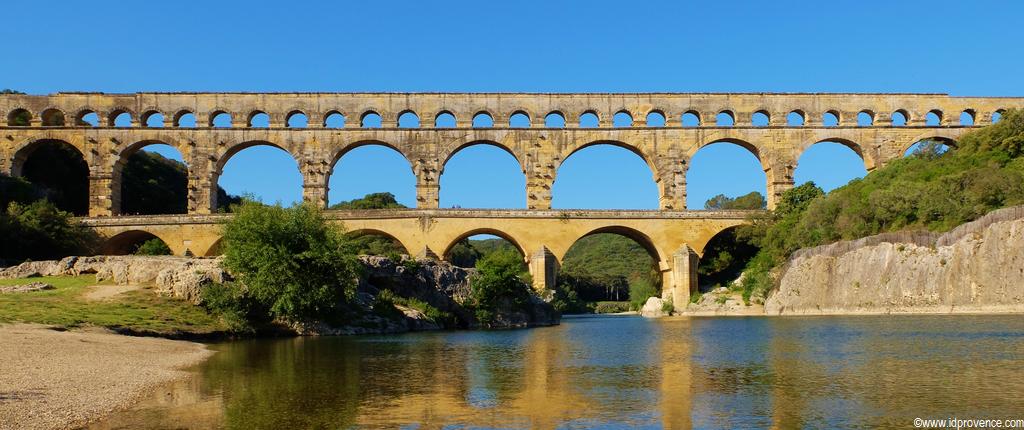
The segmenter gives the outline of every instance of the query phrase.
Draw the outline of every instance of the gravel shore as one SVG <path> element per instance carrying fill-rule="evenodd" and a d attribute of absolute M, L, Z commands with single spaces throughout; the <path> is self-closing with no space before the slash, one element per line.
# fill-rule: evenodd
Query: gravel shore
<path fill-rule="evenodd" d="M 0 429 L 53 429 L 78 428 L 114 410 L 131 405 L 150 390 L 164 383 L 189 376 L 183 368 L 199 363 L 212 354 L 203 344 L 155 338 L 122 336 L 100 329 L 56 331 L 40 325 L 13 324 L 0 326 Z"/>

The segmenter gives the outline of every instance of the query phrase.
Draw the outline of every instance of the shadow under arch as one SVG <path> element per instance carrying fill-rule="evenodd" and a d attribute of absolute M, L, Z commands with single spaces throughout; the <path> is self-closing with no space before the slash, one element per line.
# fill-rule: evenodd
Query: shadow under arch
<path fill-rule="evenodd" d="M 703 243 L 693 243 L 688 245 L 700 256 L 698 267 L 698 286 L 703 287 L 700 291 L 705 292 L 709 287 L 718 286 L 726 286 L 739 277 L 747 262 L 754 257 L 758 250 L 756 246 L 745 241 L 741 241 L 737 236 L 739 225 L 724 227 Z"/>
<path fill-rule="evenodd" d="M 153 233 L 143 230 L 131 230 L 119 233 L 105 240 L 99 249 L 99 255 L 127 255 L 132 254 L 145 242 L 152 239 L 158 239 L 170 248 L 169 243 L 164 239 Z"/>
<path fill-rule="evenodd" d="M 393 235 L 383 230 L 368 228 L 364 228 L 345 232 L 345 236 L 351 239 L 356 240 L 369 237 L 378 237 L 387 239 L 396 244 L 401 248 L 400 254 L 413 256 L 409 251 L 409 247 L 399 239 Z M 364 253 L 360 252 L 358 253 L 362 254 Z"/>
<path fill-rule="evenodd" d="M 35 189 L 43 192 L 42 196 L 51 201 L 59 209 L 80 216 L 87 216 L 90 211 L 90 186 L 89 179 L 93 171 L 86 159 L 82 149 L 65 140 L 45 137 L 36 139 L 21 147 L 15 152 L 11 160 L 11 176 L 24 178 L 33 184 Z"/>
<path fill-rule="evenodd" d="M 451 251 L 457 244 L 463 240 L 476 235 L 491 235 L 499 237 L 511 243 L 523 257 L 525 262 L 528 257 L 527 253 L 521 244 L 511 235 L 501 230 L 492 228 L 478 228 L 464 232 L 448 242 L 443 252 L 440 256 L 445 261 L 449 261 L 449 255 Z"/>
<path fill-rule="evenodd" d="M 612 225 L 598 228 L 590 231 L 576 238 L 572 243 L 573 245 L 581 239 L 597 234 L 604 233 L 609 233 L 619 235 L 631 239 L 645 249 L 654 261 L 655 266 L 659 266 L 663 260 L 663 253 L 659 251 L 653 240 L 646 234 L 633 228 L 619 225 Z M 564 261 L 565 254 L 555 256 L 560 261 Z M 572 244 L 564 251 L 567 253 Z"/>
<path fill-rule="evenodd" d="M 128 183 L 124 181 L 123 172 L 128 165 L 132 156 L 142 151 L 147 147 L 160 145 L 172 148 L 183 160 L 187 159 L 179 146 L 172 143 L 174 139 L 162 138 L 138 141 L 125 147 L 118 155 L 111 168 L 113 182 L 120 185 L 111 192 L 116 193 L 111 210 L 116 214 L 122 214 L 131 211 L 133 204 L 126 204 L 126 198 L 136 198 L 124 192 L 128 187 Z M 168 212 L 157 212 L 142 210 L 137 213 L 145 215 L 163 213 L 171 214 L 186 213 L 188 196 L 187 185 L 190 167 L 186 161 L 180 161 L 186 168 L 182 184 L 177 184 L 182 194 L 179 210 Z M 137 202 L 140 208 L 148 205 L 142 203 L 145 197 Z M 159 184 L 166 187 L 173 184 Z M 162 160 L 166 158 L 158 154 Z M 148 179 L 154 179 L 151 175 Z"/>

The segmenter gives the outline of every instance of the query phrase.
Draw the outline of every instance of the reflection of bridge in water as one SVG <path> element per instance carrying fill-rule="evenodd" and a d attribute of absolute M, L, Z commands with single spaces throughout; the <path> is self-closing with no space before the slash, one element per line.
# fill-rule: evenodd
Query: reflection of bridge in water
<path fill-rule="evenodd" d="M 330 215 L 352 230 L 385 233 L 402 243 L 410 253 L 443 256 L 454 241 L 472 234 L 489 233 L 508 238 L 527 256 L 538 287 L 550 286 L 560 259 L 575 239 L 597 232 L 616 232 L 635 239 L 651 253 L 663 275 L 665 296 L 695 288 L 694 262 L 712 236 L 743 221 L 741 214 L 682 211 L 686 206 L 686 176 L 691 160 L 703 146 L 724 142 L 739 145 L 755 155 L 765 174 L 768 206 L 773 208 L 780 194 L 794 185 L 793 173 L 803 151 L 820 142 L 837 142 L 854 150 L 869 171 L 899 157 L 916 142 L 934 138 L 951 144 L 972 127 L 991 123 L 1008 108 L 1024 107 L 1024 98 L 954 97 L 943 94 L 585 94 L 411 93 L 138 93 L 134 94 L 62 93 L 46 96 L 0 95 L 0 148 L 0 172 L 19 176 L 38 148 L 51 143 L 74 148 L 87 166 L 89 224 L 111 240 L 107 248 L 113 250 L 144 232 L 162 238 L 176 253 L 211 254 L 217 242 L 217 185 L 224 166 L 237 152 L 258 145 L 280 148 L 292 156 L 303 179 L 303 200 L 324 208 L 327 204 L 328 181 L 338 160 L 353 149 L 370 144 L 392 148 L 404 157 L 416 178 L 416 210 L 380 213 L 337 212 Z M 625 148 L 645 160 L 659 193 L 659 211 L 551 211 L 551 194 L 560 165 L 576 152 L 599 143 Z M 495 145 L 515 157 L 526 179 L 526 210 L 439 211 L 439 179 L 449 159 L 464 148 L 479 144 Z M 154 143 L 169 145 L 181 154 L 187 166 L 187 214 L 150 217 L 122 217 L 122 171 L 131 155 Z"/>

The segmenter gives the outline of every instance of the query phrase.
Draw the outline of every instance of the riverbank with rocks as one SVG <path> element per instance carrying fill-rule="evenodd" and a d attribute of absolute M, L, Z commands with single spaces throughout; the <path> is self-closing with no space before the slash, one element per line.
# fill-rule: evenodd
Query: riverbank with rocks
<path fill-rule="evenodd" d="M 558 325 L 560 316 L 551 305 L 532 294 L 524 307 L 496 309 L 492 322 L 485 326 L 478 321 L 471 307 L 471 284 L 474 271 L 431 259 L 414 260 L 406 257 L 399 261 L 373 256 L 362 256 L 359 260 L 362 265 L 354 298 L 347 305 L 346 322 L 330 324 L 320 321 L 294 322 L 290 323 L 272 322 L 258 327 L 256 333 L 234 333 L 205 325 L 201 334 L 178 328 L 175 332 L 164 332 L 133 328 L 130 324 L 105 325 L 125 334 L 158 336 L 187 339 L 204 339 L 245 336 L 384 334 L 443 329 L 503 329 Z M 45 283 L 48 277 L 71 277 L 94 276 L 97 284 L 110 284 L 121 287 L 98 285 L 87 293 L 68 293 L 67 300 L 79 302 L 94 297 L 114 296 L 122 292 L 142 289 L 162 297 L 177 299 L 182 305 L 203 313 L 203 290 L 213 285 L 233 281 L 231 274 L 224 269 L 220 258 L 211 259 L 167 256 L 92 256 L 88 257 L 69 257 L 59 260 L 28 262 L 0 270 L 0 279 Z M 34 287 L 15 285 L 6 288 L 24 295 L 36 294 Z"/>
<path fill-rule="evenodd" d="M 122 336 L 99 328 L 83 330 L 62 331 L 36 324 L 0 324 L 0 429 L 64 429 L 79 428 L 115 410 L 128 407 L 160 385 L 189 377 L 188 367 L 199 364 L 213 353 L 200 343 L 145 337 Z"/>

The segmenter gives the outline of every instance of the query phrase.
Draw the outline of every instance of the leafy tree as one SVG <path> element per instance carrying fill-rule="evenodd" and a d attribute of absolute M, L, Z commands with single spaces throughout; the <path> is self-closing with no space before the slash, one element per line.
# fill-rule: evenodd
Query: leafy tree
<path fill-rule="evenodd" d="M 15 202 L 9 203 L 6 212 L 0 215 L 0 259 L 18 261 L 26 259 L 40 260 L 61 258 L 71 255 L 78 255 L 90 253 L 97 243 L 97 238 L 94 232 L 75 221 L 72 214 L 60 210 L 53 204 L 45 200 L 38 200 L 27 204 Z"/>
<path fill-rule="evenodd" d="M 756 191 L 734 198 L 729 197 L 722 194 L 717 195 L 706 201 L 704 207 L 708 210 L 751 210 L 764 209 L 766 206 L 766 201 L 763 195 Z"/>
<path fill-rule="evenodd" d="M 237 209 L 233 218 L 224 227 L 224 239 L 226 246 L 224 265 L 246 286 L 248 296 L 257 303 L 268 310 L 271 316 L 292 321 L 329 317 L 354 296 L 359 265 L 355 255 L 339 226 L 327 223 L 318 209 L 311 205 L 305 204 L 284 208 L 245 200 Z"/>
<path fill-rule="evenodd" d="M 623 300 L 628 296 L 629 285 L 632 279 L 644 278 L 657 286 L 659 279 L 654 260 L 645 248 L 632 239 L 618 234 L 600 233 L 581 238 L 568 251 L 563 260 L 557 284 L 576 292 L 579 298 L 585 301 Z"/>
<path fill-rule="evenodd" d="M 521 310 L 525 308 L 528 302 L 530 293 L 530 284 L 528 276 L 524 274 L 524 263 L 521 255 L 516 252 L 504 251 L 499 251 L 486 256 L 477 261 L 477 272 L 471 280 L 472 292 L 471 296 L 476 317 L 482 324 L 487 325 L 491 324 L 500 310 Z"/>
<path fill-rule="evenodd" d="M 448 253 L 447 259 L 454 265 L 460 267 L 475 267 L 478 261 L 483 255 L 473 244 L 468 238 L 464 238 L 452 246 Z"/>
<path fill-rule="evenodd" d="M 167 255 L 172 255 L 172 251 L 167 244 L 158 238 L 153 238 L 141 243 L 134 253 L 136 255 L 158 256 Z"/>
<path fill-rule="evenodd" d="M 648 298 L 658 296 L 658 290 L 652 282 L 646 279 L 640 278 L 629 283 L 629 298 L 631 309 L 638 310 L 645 304 Z"/>
<path fill-rule="evenodd" d="M 354 210 L 369 209 L 389 209 L 406 208 L 406 206 L 398 202 L 393 194 L 389 192 L 382 192 L 368 194 L 361 198 L 347 201 L 343 201 L 330 206 L 330 209 L 350 209 Z"/>

